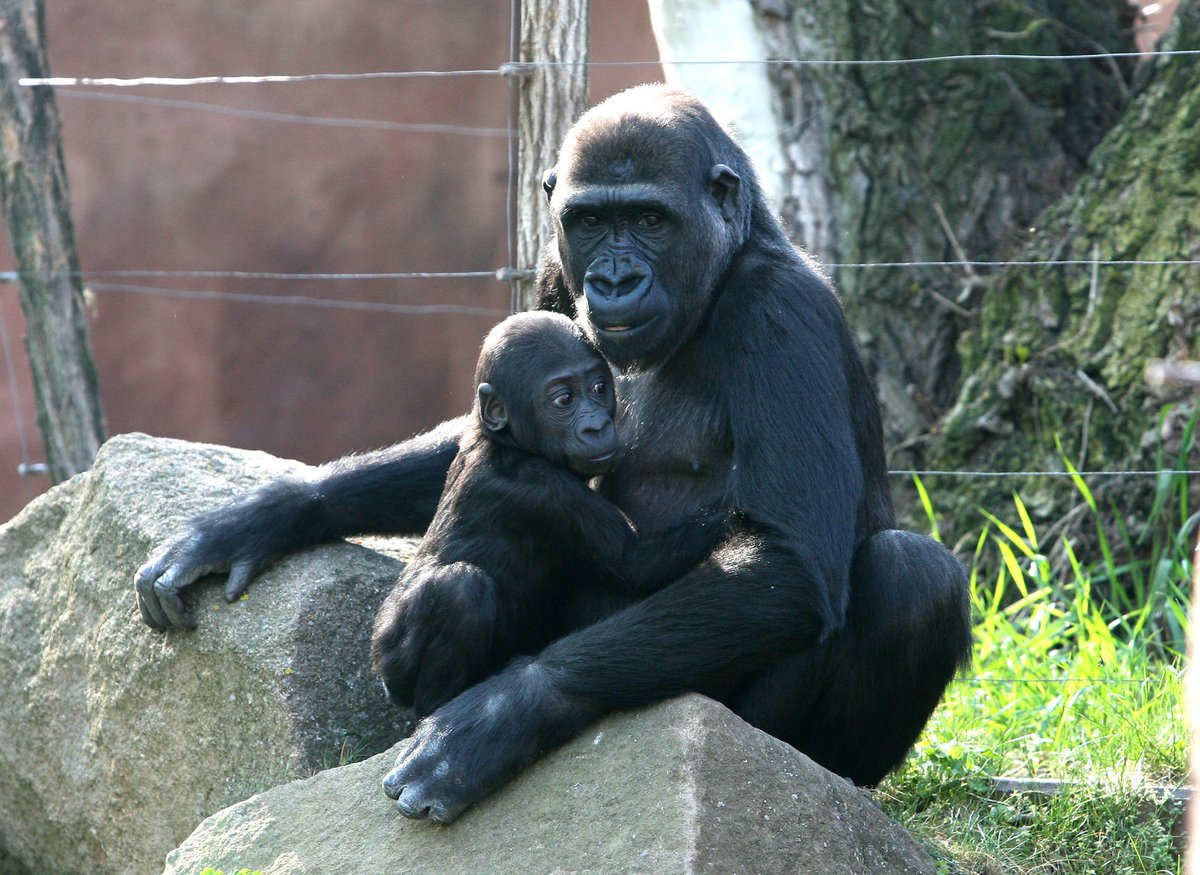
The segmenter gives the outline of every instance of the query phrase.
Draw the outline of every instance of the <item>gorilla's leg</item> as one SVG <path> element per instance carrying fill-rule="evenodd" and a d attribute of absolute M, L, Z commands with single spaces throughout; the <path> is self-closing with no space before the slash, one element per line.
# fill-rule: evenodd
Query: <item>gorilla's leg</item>
<path fill-rule="evenodd" d="M 379 608 L 372 636 L 373 665 L 394 704 L 413 709 L 419 718 L 498 670 L 516 656 L 536 653 L 562 632 L 562 608 L 558 600 L 536 588 L 521 589 L 514 580 L 498 581 L 476 566 L 460 562 L 443 565 L 415 561 Z"/>
<path fill-rule="evenodd" d="M 650 704 L 692 689 L 708 690 L 734 673 L 743 679 L 766 655 L 809 646 L 820 637 L 822 606 L 813 602 L 812 587 L 785 583 L 805 580 L 802 561 L 760 538 L 741 537 L 683 578 L 549 644 L 532 659 L 518 659 L 424 717 L 400 751 L 396 765 L 384 781 L 384 789 L 406 816 L 451 821 L 468 805 L 488 794 L 535 758 L 558 745 L 605 712 Z M 576 614 L 582 619 L 602 613 L 615 605 L 596 602 Z"/>
<path fill-rule="evenodd" d="M 747 721 L 792 744 L 824 766 L 860 785 L 874 785 L 904 759 L 958 668 L 970 657 L 971 639 L 966 574 L 960 562 L 937 541 L 910 532 L 891 530 L 877 533 L 858 547 L 852 567 L 851 598 L 845 629 L 811 651 L 786 657 L 765 670 L 732 705 Z"/>
<path fill-rule="evenodd" d="M 373 665 L 394 704 L 413 709 L 419 718 L 504 664 L 495 656 L 493 642 L 498 636 L 496 583 L 479 568 L 462 563 L 424 566 L 415 562 L 385 601 L 377 615 L 372 638 Z"/>

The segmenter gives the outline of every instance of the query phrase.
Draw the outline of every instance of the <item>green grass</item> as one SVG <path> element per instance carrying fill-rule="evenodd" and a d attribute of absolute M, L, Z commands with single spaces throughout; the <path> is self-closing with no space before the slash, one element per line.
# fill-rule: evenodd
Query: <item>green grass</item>
<path fill-rule="evenodd" d="M 1100 523 L 1103 509 L 1080 477 L 1074 483 L 1097 522 L 1097 559 L 1085 564 L 1078 559 L 1069 540 L 1043 546 L 1023 502 L 1015 495 L 1011 524 L 989 514 L 977 542 L 974 568 L 999 568 L 989 580 L 970 577 L 976 643 L 972 665 L 952 685 L 906 765 L 881 785 L 877 796 L 887 811 L 925 841 L 944 873 L 1065 874 L 1181 872 L 1179 842 L 1171 835 L 1182 808 L 1157 796 L 1154 787 L 1182 787 L 1187 772 L 1188 735 L 1183 715 L 1182 654 L 1187 632 L 1187 596 L 1197 515 L 1189 512 L 1183 463 L 1160 474 L 1149 526 L 1137 540 L 1118 524 L 1119 549 L 1114 550 Z M 1065 782 L 1056 793 L 1002 793 L 992 779 L 1005 776 L 1042 778 Z M 936 534 L 936 522 L 928 494 L 917 485 Z M 1139 558 L 1119 561 L 1117 554 Z"/>

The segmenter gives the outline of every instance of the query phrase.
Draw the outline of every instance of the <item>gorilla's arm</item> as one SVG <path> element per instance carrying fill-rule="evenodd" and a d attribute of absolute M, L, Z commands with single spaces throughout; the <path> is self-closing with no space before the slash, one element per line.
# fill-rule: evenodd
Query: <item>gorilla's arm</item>
<path fill-rule="evenodd" d="M 282 478 L 217 509 L 189 518 L 174 535 L 158 546 L 135 575 L 136 598 L 142 618 L 151 628 L 194 627 L 194 618 L 183 606 L 182 591 L 203 575 L 229 571 L 224 596 L 231 601 L 240 596 L 254 576 L 290 550 L 355 533 L 420 533 L 430 523 L 466 421 L 465 417 L 449 421 L 431 431 L 394 446 L 368 454 L 350 456 L 318 468 L 312 478 Z"/>
<path fill-rule="evenodd" d="M 452 821 L 468 806 L 497 788 L 538 757 L 564 742 L 601 715 L 615 709 L 637 707 L 693 689 L 716 696 L 720 677 L 733 683 L 771 658 L 809 644 L 821 633 L 813 621 L 821 609 L 809 597 L 822 583 L 807 577 L 806 571 L 775 546 L 763 543 L 756 535 L 734 533 L 715 555 L 683 578 L 595 623 L 555 641 L 534 658 L 521 658 L 444 704 L 421 721 L 399 751 L 397 763 L 384 780 L 384 789 L 406 817 L 427 817 L 440 822 Z"/>
<path fill-rule="evenodd" d="M 589 565 L 612 577 L 621 590 L 631 595 L 646 595 L 679 578 L 708 556 L 727 535 L 731 514 L 723 507 L 704 508 L 663 531 L 640 535 L 625 516 L 611 501 L 589 488 L 577 476 L 539 457 L 526 458 L 521 475 L 491 485 L 486 514 L 504 514 L 548 533 L 556 543 L 579 553 Z"/>
<path fill-rule="evenodd" d="M 613 554 L 609 571 L 616 579 L 622 590 L 632 595 L 646 595 L 681 577 L 708 556 L 726 536 L 729 516 L 724 509 L 702 511 L 663 531 L 649 534 L 635 534 L 630 532 L 619 551 Z"/>

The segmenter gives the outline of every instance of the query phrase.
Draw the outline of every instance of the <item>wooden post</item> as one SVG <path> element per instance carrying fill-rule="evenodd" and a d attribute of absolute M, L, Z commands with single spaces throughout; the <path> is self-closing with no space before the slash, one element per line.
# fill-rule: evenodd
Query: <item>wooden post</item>
<path fill-rule="evenodd" d="M 59 117 L 51 88 L 19 85 L 20 78 L 44 78 L 50 74 L 44 43 L 44 21 L 42 0 L 0 0 L 0 194 L 20 283 L 20 298 L 27 324 L 26 344 L 31 364 L 39 422 L 51 479 L 56 483 L 89 468 L 105 434 L 70 214 L 67 180 L 61 149 Z"/>
<path fill-rule="evenodd" d="M 588 0 L 520 0 L 520 37 L 511 74 L 515 76 L 518 147 L 515 193 L 516 239 L 514 269 L 536 269 L 541 248 L 552 237 L 542 182 L 543 173 L 554 166 L 564 133 L 587 106 L 587 82 Z M 530 310 L 535 302 L 533 275 L 521 272 L 514 276 L 514 310 Z M 536 62 L 549 62 L 555 66 L 521 66 Z"/>

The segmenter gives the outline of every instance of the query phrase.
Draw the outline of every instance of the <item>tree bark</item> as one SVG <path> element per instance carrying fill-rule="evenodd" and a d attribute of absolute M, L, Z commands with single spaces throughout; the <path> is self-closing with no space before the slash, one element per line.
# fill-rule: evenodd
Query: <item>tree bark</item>
<path fill-rule="evenodd" d="M 537 265 L 540 252 L 552 235 L 542 182 L 544 173 L 555 165 L 558 147 L 571 124 L 587 107 L 587 84 L 588 0 L 520 0 L 520 38 L 516 69 L 517 108 L 519 152 L 516 180 L 516 266 L 519 270 L 532 270 Z M 536 297 L 532 275 L 514 277 L 514 310 L 519 311 L 534 308 Z M 536 62 L 547 62 L 555 66 L 519 66 Z"/>
<path fill-rule="evenodd" d="M 994 277 L 970 329 L 960 343 L 966 377 L 932 447 L 931 464 L 941 467 L 998 470 L 1062 469 L 1064 456 L 1080 469 L 1117 470 L 1155 469 L 1158 453 L 1182 455 L 1181 436 L 1196 399 L 1186 386 L 1164 386 L 1156 393 L 1146 382 L 1147 364 L 1158 358 L 1170 362 L 1200 358 L 1200 299 L 1196 265 L 1177 262 L 1200 261 L 1200 87 L 1200 66 L 1194 57 L 1161 58 L 1139 73 L 1139 91 L 1121 121 L 1092 154 L 1088 169 L 1071 195 L 1044 214 L 1017 258 L 1081 262 L 1037 269 L 1011 268 Z M 966 480 L 947 497 L 946 509 L 961 516 L 980 504 L 995 506 L 1016 488 L 1041 517 L 1057 520 L 1064 512 L 1064 494 L 1043 481 L 999 484 Z M 1136 535 L 1143 529 L 1153 502 L 1153 478 L 1106 478 L 1095 490 L 1108 498 L 1124 529 Z M 1200 50 L 1200 5 L 1182 3 L 1163 48 Z M 1094 260 L 1176 263 L 1113 265 L 1088 264 Z M 1200 483 L 1193 479 L 1189 507 L 1200 501 Z M 1200 448 L 1193 448 L 1189 467 L 1200 465 Z"/>
<path fill-rule="evenodd" d="M 0 0 L 0 192 L 15 262 L 20 278 L 20 297 L 27 324 L 26 343 L 32 369 L 39 422 L 51 479 L 56 483 L 89 468 L 105 434 L 70 214 L 67 180 L 61 149 L 59 116 L 50 88 L 20 86 L 20 77 L 42 78 L 50 75 L 45 51 L 42 3 L 37 0 Z"/>
<path fill-rule="evenodd" d="M 1125 100 L 1127 70 L 1105 62 L 985 62 L 966 60 L 899 66 L 803 65 L 788 61 L 875 60 L 989 53 L 1063 54 L 1132 48 L 1126 0 L 924 0 L 920 2 L 827 0 L 649 0 L 661 20 L 679 19 L 682 30 L 736 31 L 738 50 L 763 63 L 774 121 L 767 158 L 759 157 L 763 131 L 742 130 L 784 221 L 796 240 L 829 265 L 884 405 L 886 437 L 896 465 L 921 465 L 926 435 L 955 398 L 961 368 L 955 342 L 981 299 L 983 270 L 961 266 L 897 269 L 836 267 L 838 263 L 991 260 L 1007 256 L 1037 215 L 1071 188 L 1093 146 L 1118 115 Z M 722 112 L 763 99 L 749 64 L 718 68 L 731 84 L 724 88 L 704 80 L 713 68 L 680 66 L 669 71 Z M 686 42 L 677 31 L 658 29 L 664 60 Z M 752 14 L 754 33 L 731 23 Z"/>

